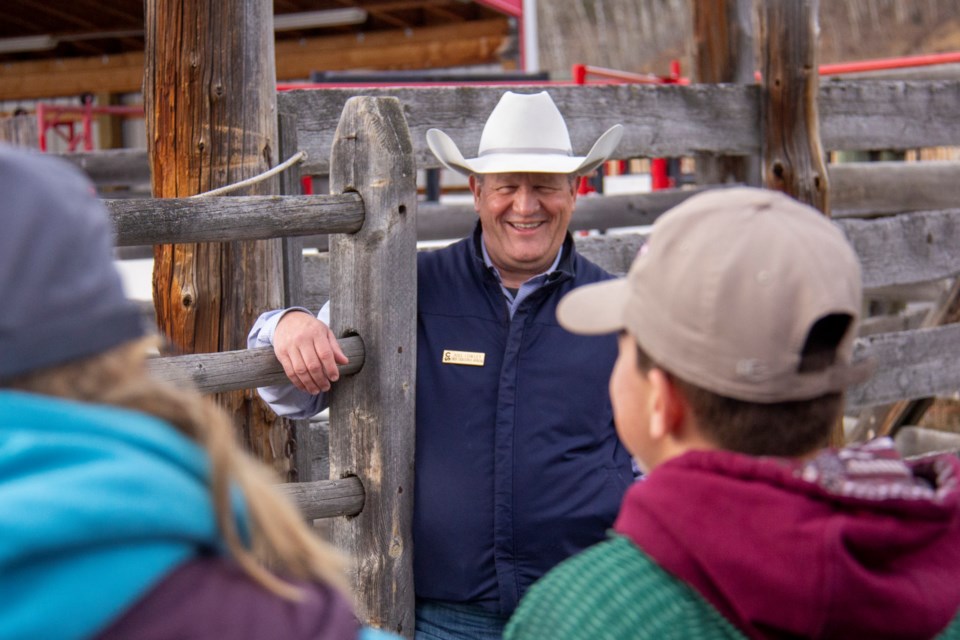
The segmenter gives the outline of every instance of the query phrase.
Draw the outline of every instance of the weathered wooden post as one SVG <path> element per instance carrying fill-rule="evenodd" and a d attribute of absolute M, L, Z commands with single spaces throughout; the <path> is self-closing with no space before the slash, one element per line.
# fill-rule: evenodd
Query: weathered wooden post
<path fill-rule="evenodd" d="M 332 534 L 336 545 L 350 554 L 355 564 L 352 579 L 362 618 L 379 627 L 412 637 L 414 628 L 414 604 L 411 533 L 413 490 L 416 334 L 416 171 L 412 143 L 399 100 L 392 98 L 354 97 L 347 101 L 332 145 L 330 177 L 332 195 L 352 191 L 361 194 L 365 207 L 365 222 L 359 233 L 331 235 L 331 327 L 338 337 L 357 333 L 364 342 L 365 364 L 361 372 L 337 382 L 331 394 L 330 437 L 330 478 L 360 477 L 367 495 L 363 510 L 356 517 L 335 519 Z"/>
<path fill-rule="evenodd" d="M 762 97 L 761 101 L 763 186 L 782 191 L 830 216 L 828 176 L 820 134 L 818 104 L 819 81 L 818 42 L 819 31 L 818 18 L 819 0 L 762 0 L 759 10 L 761 49 Z M 831 434 L 830 445 L 841 446 L 845 440 L 842 416 Z"/>
<path fill-rule="evenodd" d="M 144 88 L 148 145 L 152 168 L 153 195 L 159 198 L 188 196 L 255 176 L 278 163 L 278 144 L 272 4 L 256 0 L 227 0 L 213 3 L 197 0 L 146 0 L 146 52 Z M 281 244 L 279 240 L 209 244 L 159 245 L 155 248 L 154 298 L 159 328 L 181 352 L 202 353 L 245 348 L 245 336 L 259 312 L 282 305 Z M 241 425 L 245 439 L 254 452 L 287 478 L 293 475 L 291 429 L 260 402 L 253 390 L 220 395 L 219 400 Z M 237 195 L 265 195 L 278 192 L 276 179 L 244 189 Z"/>
<path fill-rule="evenodd" d="M 752 32 L 752 20 L 754 13 L 754 0 L 690 0 L 694 18 L 695 60 L 696 81 L 703 83 L 724 83 L 753 84 L 755 80 L 755 61 Z M 703 152 L 696 155 L 697 183 L 704 185 L 734 182 L 755 185 L 760 185 L 759 157 L 753 156 L 720 156 L 713 153 Z"/>
<path fill-rule="evenodd" d="M 761 49 L 762 97 L 761 101 L 763 178 L 763 186 L 785 192 L 829 215 L 828 179 L 820 134 L 817 98 L 819 86 L 817 43 L 818 35 L 818 0 L 764 0 L 759 6 Z"/>

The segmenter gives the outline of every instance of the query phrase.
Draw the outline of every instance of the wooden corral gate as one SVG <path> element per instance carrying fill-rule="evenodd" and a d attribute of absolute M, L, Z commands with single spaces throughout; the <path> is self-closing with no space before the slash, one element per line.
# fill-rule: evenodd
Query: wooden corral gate
<path fill-rule="evenodd" d="M 494 87 L 300 91 L 279 94 L 279 113 L 296 123 L 296 136 L 285 144 L 286 158 L 294 148 L 308 151 L 305 174 L 329 174 L 332 195 L 110 201 L 120 245 L 231 240 L 331 233 L 329 271 L 324 260 L 294 261 L 287 270 L 295 276 L 302 265 L 304 285 L 293 296 L 314 309 L 329 294 L 334 303 L 332 323 L 352 359 L 351 368 L 331 396 L 330 479 L 284 486 L 310 518 L 336 516 L 335 541 L 354 556 L 361 614 L 375 623 L 411 636 L 413 602 L 410 531 L 412 507 L 415 361 L 415 240 L 464 236 L 476 220 L 471 208 L 416 204 L 415 169 L 438 166 L 425 144 L 425 129 L 439 126 L 467 149 L 476 148 L 484 121 L 503 91 Z M 837 150 L 905 150 L 937 146 L 960 146 L 960 82 L 852 81 L 818 85 L 807 56 L 815 26 L 816 2 L 764 3 L 763 80 L 760 84 L 524 87 L 522 91 L 549 90 L 569 124 L 575 151 L 582 151 L 611 124 L 621 122 L 627 131 L 616 153 L 619 158 L 717 155 L 755 158 L 763 169 L 763 184 L 781 188 L 828 211 L 852 242 L 862 262 L 866 295 L 958 277 L 960 268 L 960 164 L 949 162 L 825 165 L 822 153 Z M 861 336 L 857 346 L 858 355 L 872 355 L 880 362 L 873 379 L 849 392 L 848 410 L 864 417 L 854 437 L 883 432 L 909 415 L 909 404 L 894 412 L 875 408 L 955 393 L 960 387 L 960 299 L 956 283 L 922 327 Z M 155 372 L 172 380 L 191 381 L 207 392 L 259 386 L 284 379 L 281 368 L 268 350 L 161 358 L 154 362 Z M 580 199 L 572 228 L 600 229 L 647 224 L 697 189 Z M 577 239 L 584 253 L 613 272 L 625 272 L 639 245 L 638 237 L 613 235 Z M 807 39 L 786 37 L 776 29 L 781 11 L 808 11 L 798 23 L 810 27 Z"/>

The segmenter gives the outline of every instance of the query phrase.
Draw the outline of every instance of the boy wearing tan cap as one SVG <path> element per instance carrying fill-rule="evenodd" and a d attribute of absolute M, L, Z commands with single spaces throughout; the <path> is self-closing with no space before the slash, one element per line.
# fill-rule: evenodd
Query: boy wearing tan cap
<path fill-rule="evenodd" d="M 628 490 L 610 539 L 563 563 L 532 587 L 508 625 L 506 638 L 903 638 L 960 637 L 960 460 L 950 454 L 903 461 L 887 439 L 839 450 L 823 449 L 842 412 L 844 389 L 867 378 L 868 366 L 851 361 L 861 299 L 859 264 L 841 232 L 818 212 L 779 193 L 746 188 L 716 191 L 691 198 L 656 221 L 650 240 L 624 279 L 583 287 L 568 294 L 558 307 L 558 319 L 569 331 L 590 335 L 620 331 L 619 356 L 609 384 L 618 435 L 649 476 Z"/>

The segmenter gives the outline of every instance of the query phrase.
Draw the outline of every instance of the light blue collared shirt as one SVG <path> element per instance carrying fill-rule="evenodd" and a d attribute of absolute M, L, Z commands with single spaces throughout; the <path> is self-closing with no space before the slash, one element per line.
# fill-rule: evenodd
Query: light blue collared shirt
<path fill-rule="evenodd" d="M 548 277 L 558 267 L 562 254 L 562 245 L 553 262 L 546 272 L 534 276 L 522 283 L 515 295 L 503 285 L 501 274 L 490 258 L 481 233 L 481 249 L 484 262 L 497 279 L 508 305 L 510 318 L 514 316 L 516 310 L 526 298 L 545 284 Z"/>

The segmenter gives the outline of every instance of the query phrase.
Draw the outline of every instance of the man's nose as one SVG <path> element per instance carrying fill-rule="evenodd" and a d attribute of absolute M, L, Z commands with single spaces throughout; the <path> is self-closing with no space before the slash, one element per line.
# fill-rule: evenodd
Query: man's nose
<path fill-rule="evenodd" d="M 515 211 L 522 214 L 527 214 L 536 212 L 539 208 L 539 201 L 535 189 L 525 185 L 517 189 L 514 194 L 513 206 Z"/>

